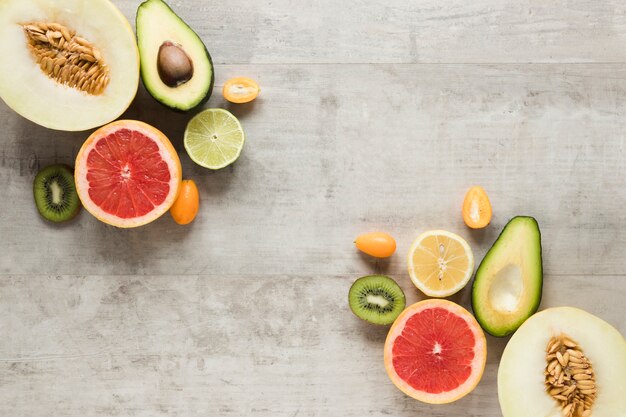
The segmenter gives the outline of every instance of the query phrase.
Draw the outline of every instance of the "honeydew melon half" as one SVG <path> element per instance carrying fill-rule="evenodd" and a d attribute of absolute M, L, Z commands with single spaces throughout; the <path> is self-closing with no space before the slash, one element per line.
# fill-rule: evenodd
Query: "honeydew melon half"
<path fill-rule="evenodd" d="M 626 342 L 618 330 L 599 318 L 582 310 L 570 307 L 558 307 L 544 310 L 530 317 L 514 334 L 507 345 L 502 356 L 498 373 L 498 395 L 503 417 L 589 417 L 626 417 Z M 581 398 L 590 399 L 582 393 L 591 394 L 590 407 L 578 406 L 563 410 L 569 403 L 557 400 L 548 393 L 546 381 L 551 375 L 545 373 L 549 362 L 547 350 L 550 341 L 564 337 L 576 343 L 578 347 L 573 349 L 581 352 L 589 366 L 584 368 L 588 376 L 584 377 L 587 385 L 582 385 L 577 378 L 571 377 L 569 381 L 564 381 L 564 385 L 578 382 L 570 398 L 574 398 L 579 389 Z M 571 360 L 563 367 L 559 362 L 564 359 L 562 354 L 557 360 L 560 373 L 577 373 Z M 592 385 L 595 389 L 580 391 Z"/>
<path fill-rule="evenodd" d="M 139 80 L 139 55 L 133 31 L 128 21 L 109 0 L 0 0 L 0 96 L 8 106 L 24 117 L 42 126 L 57 130 L 78 131 L 90 129 L 107 123 L 119 117 L 129 106 L 136 94 Z"/>

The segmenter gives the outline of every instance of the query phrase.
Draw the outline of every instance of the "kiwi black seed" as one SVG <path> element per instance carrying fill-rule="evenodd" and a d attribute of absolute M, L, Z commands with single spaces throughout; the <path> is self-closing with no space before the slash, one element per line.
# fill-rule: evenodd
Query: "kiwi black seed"
<path fill-rule="evenodd" d="M 375 324 L 386 325 L 393 323 L 394 321 L 405 308 L 406 302 L 404 293 L 397 283 L 391 278 L 383 275 L 372 275 L 362 277 L 356 280 L 350 289 L 349 294 L 349 304 L 351 309 L 356 316 L 364 320 Z"/>
<path fill-rule="evenodd" d="M 43 169 L 36 175 L 33 188 L 35 203 L 40 213 L 44 218 L 53 222 L 62 222 L 67 221 L 76 216 L 80 209 L 81 204 L 76 189 L 73 171 L 70 167 L 60 164 L 49 166 Z"/>

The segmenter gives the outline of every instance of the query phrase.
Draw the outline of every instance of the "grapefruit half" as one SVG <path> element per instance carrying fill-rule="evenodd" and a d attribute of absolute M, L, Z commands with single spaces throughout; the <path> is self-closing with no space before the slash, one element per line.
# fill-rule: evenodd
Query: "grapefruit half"
<path fill-rule="evenodd" d="M 94 132 L 85 142 L 78 153 L 75 168 L 76 188 L 83 206 L 93 215 L 100 220 L 111 225 L 123 228 L 137 227 L 153 221 L 168 211 L 177 198 L 182 178 L 182 170 L 178 155 L 168 138 L 157 129 L 143 122 L 130 120 L 120 120 L 107 125 Z"/>
<path fill-rule="evenodd" d="M 392 382 L 407 395 L 422 402 L 433 404 L 449 403 L 458 400 L 473 390 L 481 379 L 486 361 L 486 340 L 483 332 L 476 320 L 466 309 L 450 301 L 430 299 L 409 306 L 401 313 L 392 326 L 385 342 L 384 353 L 385 368 Z"/>

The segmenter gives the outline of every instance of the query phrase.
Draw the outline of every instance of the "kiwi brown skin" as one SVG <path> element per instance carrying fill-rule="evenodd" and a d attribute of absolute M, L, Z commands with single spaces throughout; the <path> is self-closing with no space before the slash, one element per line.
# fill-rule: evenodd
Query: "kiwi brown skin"
<path fill-rule="evenodd" d="M 81 205 L 75 186 L 74 173 L 73 168 L 64 164 L 56 164 L 43 168 L 36 176 L 33 185 L 33 193 L 36 206 L 39 212 L 43 218 L 54 223 L 60 223 L 68 221 L 76 217 L 80 211 Z M 62 197 L 63 201 L 60 205 L 55 205 L 51 200 L 51 191 L 48 187 L 56 180 L 63 189 Z"/>

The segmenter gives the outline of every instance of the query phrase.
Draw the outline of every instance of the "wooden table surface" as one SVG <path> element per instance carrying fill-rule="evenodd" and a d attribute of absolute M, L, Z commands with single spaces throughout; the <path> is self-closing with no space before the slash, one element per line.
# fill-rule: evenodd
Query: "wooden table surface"
<path fill-rule="evenodd" d="M 496 386 L 497 364 L 507 340 L 488 337 L 488 364 L 482 381 L 472 394 L 449 406 L 428 406 L 407 398 L 390 383 L 383 368 L 382 350 L 386 329 L 365 324 L 352 315 L 347 304 L 347 289 L 357 277 L 379 271 L 397 278 L 411 303 L 424 297 L 410 284 L 404 256 L 417 233 L 439 227 L 466 236 L 479 262 L 507 220 L 515 215 L 533 215 L 541 224 L 545 275 L 543 308 L 568 304 L 593 312 L 626 333 L 626 141 L 626 4 L 621 0 L 522 1 L 290 0 L 175 0 L 170 4 L 202 36 L 216 63 L 216 86 L 209 107 L 226 107 L 240 118 L 248 137 L 241 159 L 228 168 L 214 173 L 194 165 L 182 149 L 182 135 L 190 114 L 176 114 L 161 107 L 142 88 L 125 117 L 148 121 L 167 133 L 181 153 L 184 175 L 198 182 L 202 200 L 200 215 L 190 227 L 177 226 L 168 215 L 141 229 L 121 230 L 102 224 L 85 212 L 66 226 L 52 226 L 38 217 L 32 198 L 32 181 L 39 168 L 52 163 L 72 163 L 87 133 L 54 132 L 25 121 L 0 102 L 0 415 L 20 417 L 205 416 L 447 416 L 500 417 Z M 463 226 L 459 210 L 466 189 L 480 183 L 491 196 L 495 216 L 488 229 L 476 233 Z M 374 261 L 356 252 L 351 242 L 357 234 L 378 230 L 390 231 L 398 241 L 398 252 L 388 261 Z M 248 105 L 227 105 L 219 94 L 226 79 L 244 75 L 258 80 L 263 90 L 258 100 Z M 113 0 L 132 22 L 140 0 Z M 469 307 L 468 288 L 451 299 Z"/>

